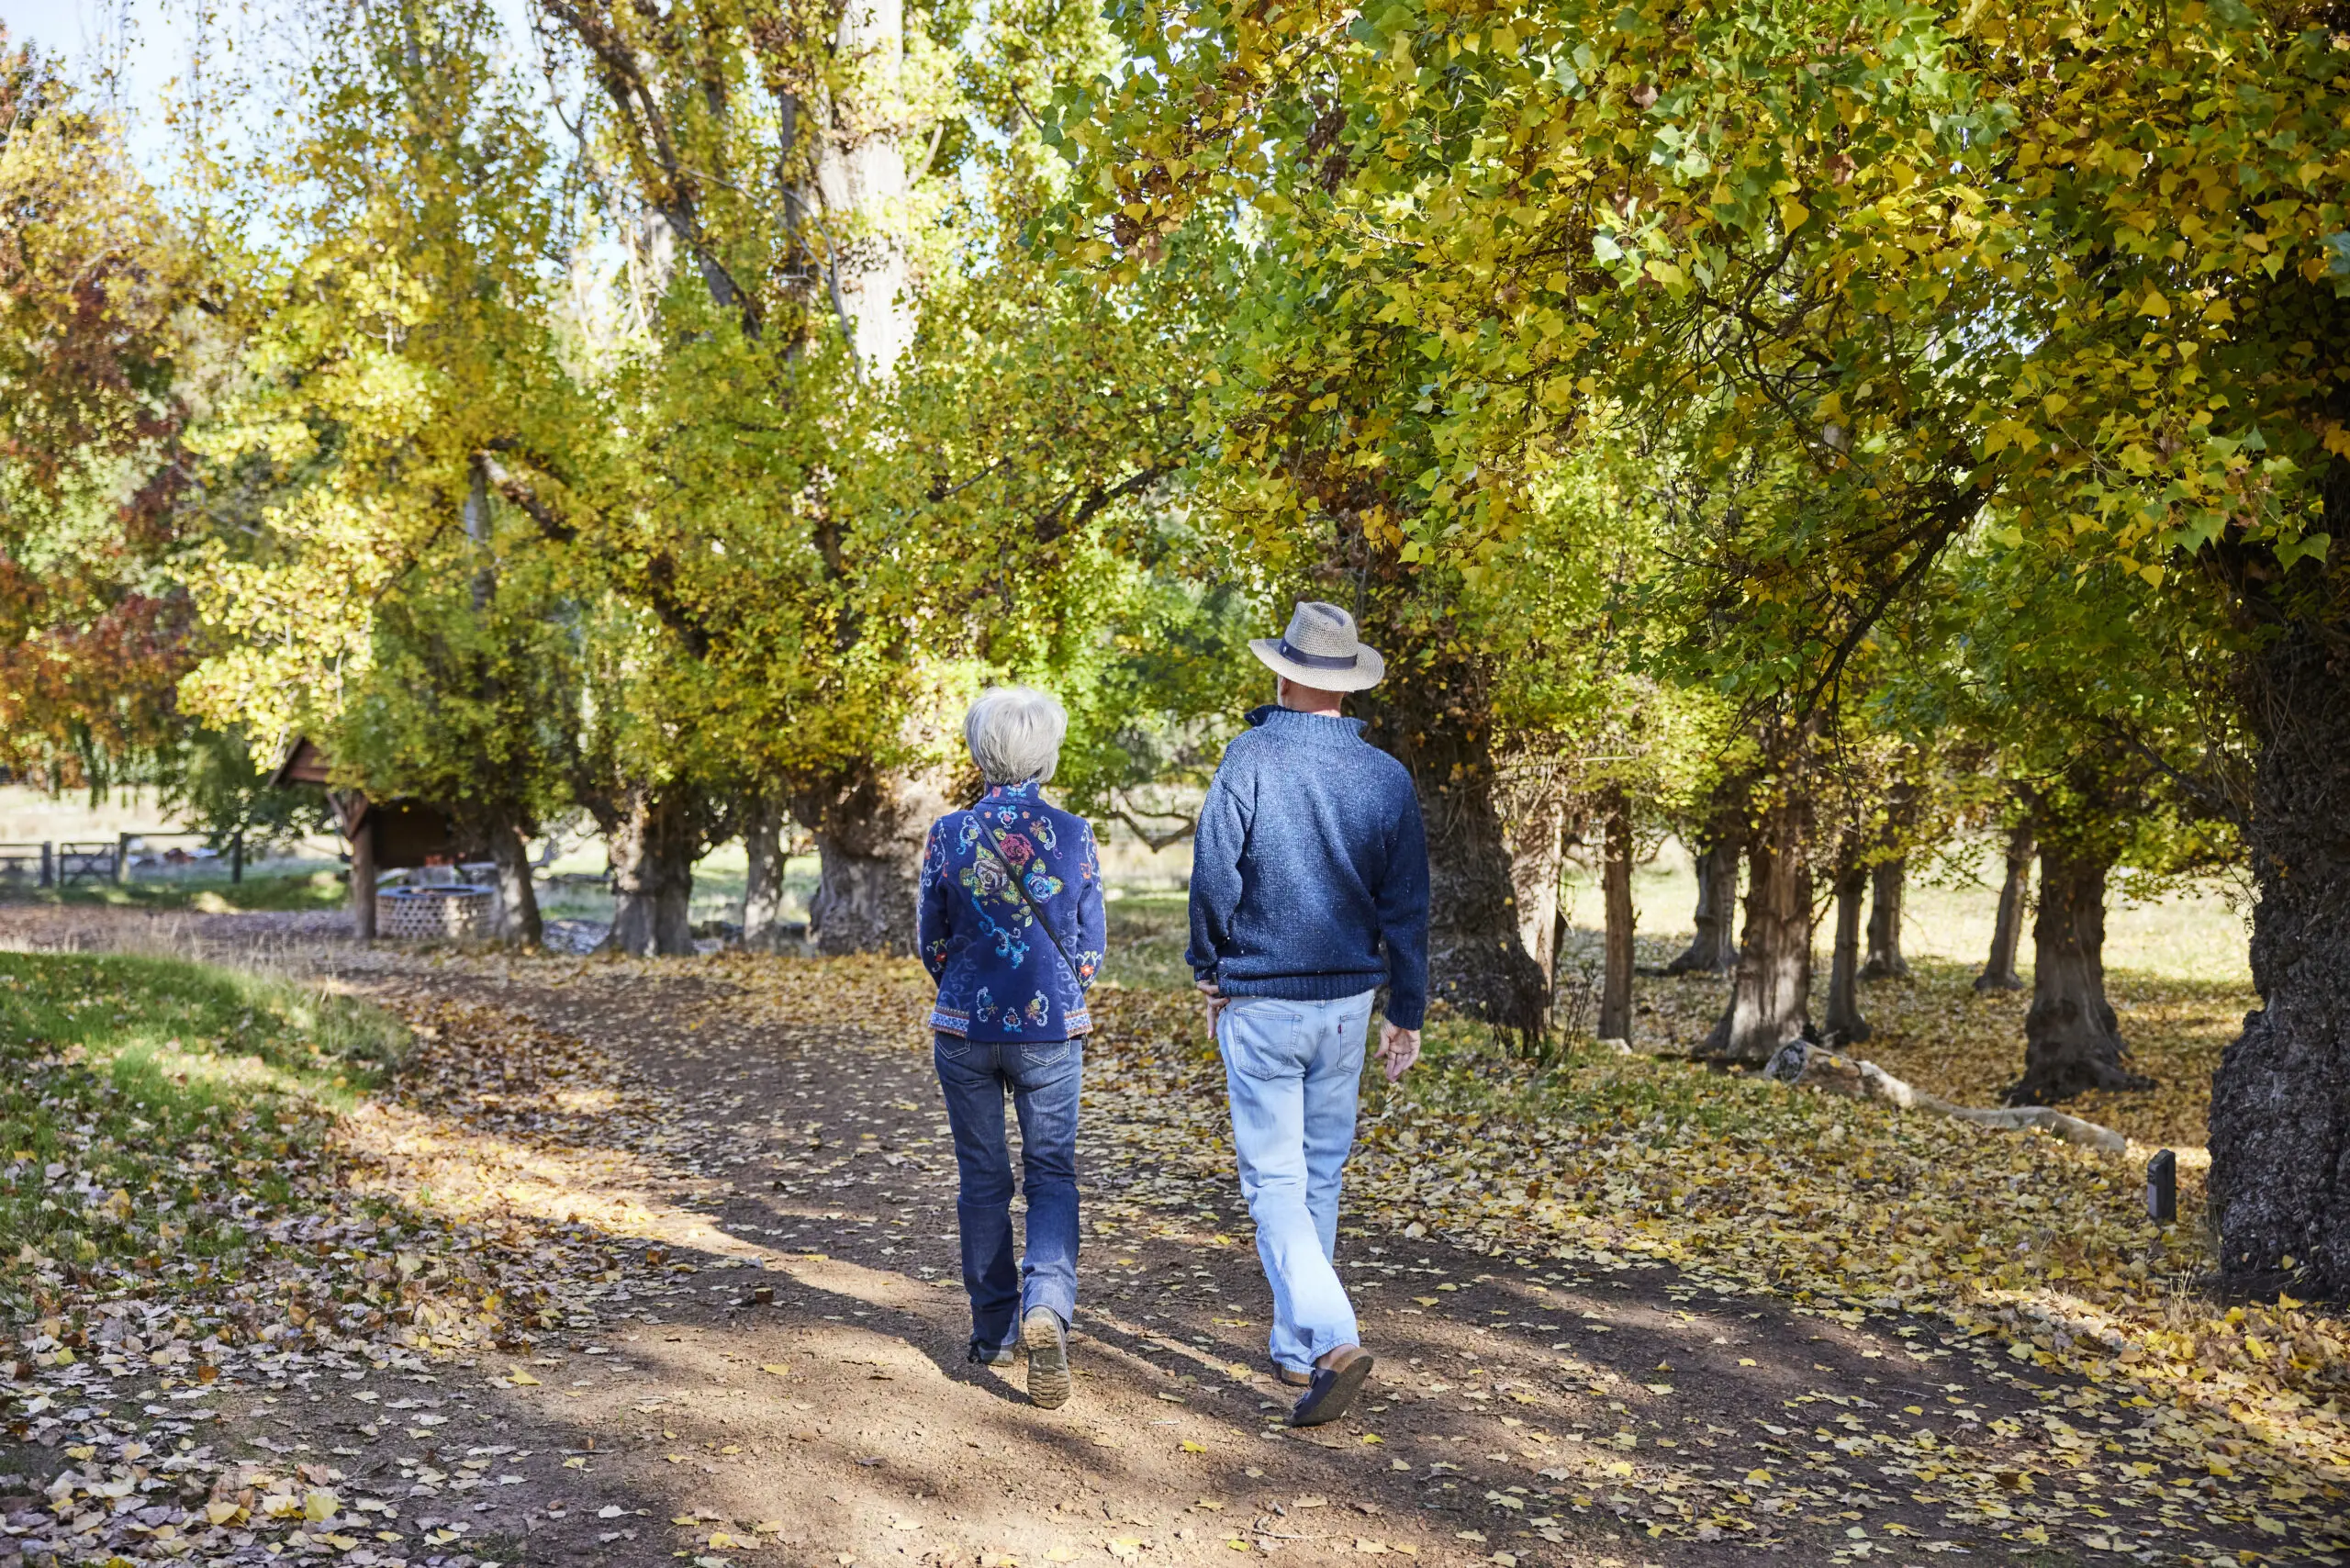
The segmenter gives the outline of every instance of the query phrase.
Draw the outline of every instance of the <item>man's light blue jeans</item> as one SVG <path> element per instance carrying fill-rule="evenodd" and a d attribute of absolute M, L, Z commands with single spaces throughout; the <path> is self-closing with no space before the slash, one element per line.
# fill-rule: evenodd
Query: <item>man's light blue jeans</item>
<path fill-rule="evenodd" d="M 1317 1359 L 1340 1345 L 1357 1342 L 1359 1331 L 1354 1311 L 1333 1267 L 1343 1170 L 1354 1137 L 1360 1076 L 1374 992 L 1323 1002 L 1258 997 L 1235 997 L 1221 1013 L 1216 1035 L 1225 1063 L 1242 1190 L 1256 1226 L 1259 1253 L 1274 1297 L 1270 1349 L 1273 1361 L 1292 1371 L 1309 1372 Z"/>

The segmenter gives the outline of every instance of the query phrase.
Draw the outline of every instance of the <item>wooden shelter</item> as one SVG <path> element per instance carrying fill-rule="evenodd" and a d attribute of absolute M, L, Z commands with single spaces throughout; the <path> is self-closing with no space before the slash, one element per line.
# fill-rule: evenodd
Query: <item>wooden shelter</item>
<path fill-rule="evenodd" d="M 352 902 L 354 934 L 363 941 L 376 935 L 376 879 L 381 871 L 460 862 L 472 852 L 450 814 L 442 808 L 411 801 L 375 801 L 359 790 L 336 788 L 330 781 L 332 763 L 308 737 L 298 737 L 271 777 L 274 786 L 313 784 L 324 787 L 341 832 L 350 846 Z"/>

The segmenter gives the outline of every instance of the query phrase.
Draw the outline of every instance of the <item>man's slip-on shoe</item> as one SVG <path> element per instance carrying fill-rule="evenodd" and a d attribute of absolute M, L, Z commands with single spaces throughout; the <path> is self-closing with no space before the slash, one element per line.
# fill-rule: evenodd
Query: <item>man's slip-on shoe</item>
<path fill-rule="evenodd" d="M 1373 1358 L 1358 1345 L 1345 1345 L 1333 1350 L 1319 1360 L 1312 1374 L 1310 1390 L 1300 1399 L 1291 1414 L 1289 1425 L 1299 1428 L 1323 1425 L 1342 1418 L 1355 1400 L 1373 1366 Z"/>

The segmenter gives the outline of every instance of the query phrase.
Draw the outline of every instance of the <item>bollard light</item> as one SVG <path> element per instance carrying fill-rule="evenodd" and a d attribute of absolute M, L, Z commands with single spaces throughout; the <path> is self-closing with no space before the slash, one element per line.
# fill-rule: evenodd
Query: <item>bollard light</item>
<path fill-rule="evenodd" d="M 2170 1225 L 2176 1221 L 2177 1187 L 2177 1163 L 2174 1152 L 2166 1148 L 2159 1151 L 2149 1159 L 2146 1169 L 2145 1205 L 2150 1217 L 2157 1224 Z"/>

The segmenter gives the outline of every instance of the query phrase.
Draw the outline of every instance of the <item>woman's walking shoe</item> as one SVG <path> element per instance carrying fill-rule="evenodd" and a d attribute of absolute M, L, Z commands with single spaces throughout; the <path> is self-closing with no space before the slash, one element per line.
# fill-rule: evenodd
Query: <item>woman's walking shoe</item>
<path fill-rule="evenodd" d="M 1373 1358 L 1358 1345 L 1342 1345 L 1325 1354 L 1315 1362 L 1309 1391 L 1298 1401 L 1289 1419 L 1292 1427 L 1308 1427 L 1329 1423 L 1343 1417 L 1356 1398 L 1373 1366 Z"/>
<path fill-rule="evenodd" d="M 1046 1306 L 1030 1309 L 1023 1319 L 1022 1337 L 1028 1359 L 1027 1387 L 1033 1403 L 1040 1408 L 1056 1408 L 1068 1402 L 1071 1387 L 1064 1326 L 1057 1314 Z"/>

